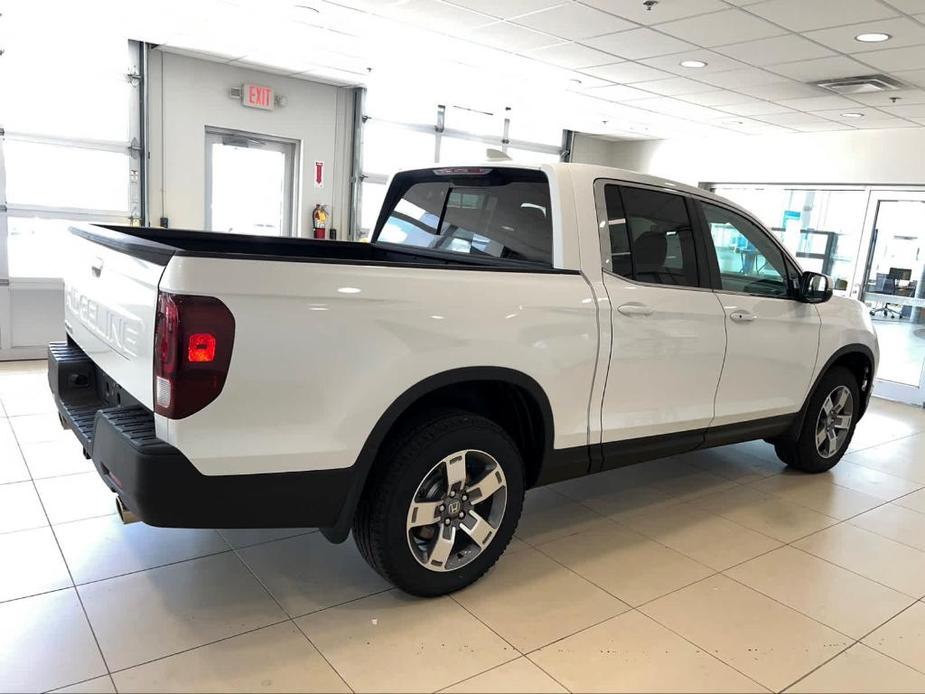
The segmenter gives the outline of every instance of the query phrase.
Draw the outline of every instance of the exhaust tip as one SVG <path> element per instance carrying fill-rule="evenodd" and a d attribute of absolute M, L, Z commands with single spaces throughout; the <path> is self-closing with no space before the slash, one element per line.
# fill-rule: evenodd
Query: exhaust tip
<path fill-rule="evenodd" d="M 120 496 L 116 496 L 115 502 L 118 515 L 123 524 L 131 524 L 140 520 L 131 510 L 127 508 L 122 500 Z"/>

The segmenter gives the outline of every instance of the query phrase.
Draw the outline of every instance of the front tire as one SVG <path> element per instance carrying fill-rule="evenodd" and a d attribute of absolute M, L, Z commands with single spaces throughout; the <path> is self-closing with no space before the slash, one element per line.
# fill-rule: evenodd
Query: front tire
<path fill-rule="evenodd" d="M 524 471 L 520 453 L 508 434 L 498 425 L 483 417 L 458 410 L 437 410 L 414 420 L 384 448 L 372 471 L 354 521 L 354 537 L 361 554 L 378 573 L 404 591 L 417 596 L 437 596 L 456 591 L 474 582 L 497 561 L 513 535 L 523 507 Z"/>
<path fill-rule="evenodd" d="M 796 438 L 775 441 L 775 450 L 779 458 L 790 467 L 806 472 L 815 473 L 827 471 L 839 462 L 850 444 L 859 415 L 861 402 L 858 383 L 853 373 L 846 368 L 838 366 L 829 370 L 820 381 L 809 402 L 801 430 Z"/>

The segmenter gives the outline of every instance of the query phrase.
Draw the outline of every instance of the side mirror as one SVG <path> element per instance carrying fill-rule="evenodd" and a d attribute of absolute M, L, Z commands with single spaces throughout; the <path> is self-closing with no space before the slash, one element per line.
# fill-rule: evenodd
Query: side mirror
<path fill-rule="evenodd" d="M 809 271 L 805 271 L 800 278 L 798 297 L 800 301 L 807 303 L 822 303 L 827 301 L 832 297 L 833 291 L 833 283 L 831 278 L 826 275 Z"/>

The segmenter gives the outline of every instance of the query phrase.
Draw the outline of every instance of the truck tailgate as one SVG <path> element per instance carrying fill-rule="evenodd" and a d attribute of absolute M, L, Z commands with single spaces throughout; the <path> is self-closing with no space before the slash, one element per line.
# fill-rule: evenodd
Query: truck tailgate
<path fill-rule="evenodd" d="M 161 246 L 161 253 L 133 253 L 132 247 L 120 247 L 104 228 L 88 227 L 71 227 L 71 258 L 65 278 L 65 325 L 67 333 L 102 370 L 146 407 L 153 409 L 153 358 L 155 319 L 158 296 L 158 283 L 171 254 L 168 246 Z"/>

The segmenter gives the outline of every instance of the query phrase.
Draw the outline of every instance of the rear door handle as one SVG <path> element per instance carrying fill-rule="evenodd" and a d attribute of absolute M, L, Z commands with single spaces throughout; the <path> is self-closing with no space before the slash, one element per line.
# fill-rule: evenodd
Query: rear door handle
<path fill-rule="evenodd" d="M 650 315 L 655 311 L 652 307 L 640 304 L 634 304 L 624 304 L 618 307 L 618 310 L 621 314 L 629 316 L 646 316 Z"/>
<path fill-rule="evenodd" d="M 751 322 L 756 320 L 757 316 L 751 312 L 743 311 L 735 311 L 729 314 L 730 319 L 736 322 Z"/>
<path fill-rule="evenodd" d="M 103 259 L 98 257 L 93 260 L 91 264 L 91 270 L 92 274 L 96 277 L 100 277 L 103 266 Z"/>

